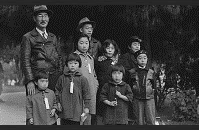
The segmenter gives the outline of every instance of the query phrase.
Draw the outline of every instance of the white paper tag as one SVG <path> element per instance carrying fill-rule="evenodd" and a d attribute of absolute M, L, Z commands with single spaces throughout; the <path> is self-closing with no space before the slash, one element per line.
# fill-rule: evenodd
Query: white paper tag
<path fill-rule="evenodd" d="M 70 93 L 73 93 L 73 89 L 74 83 L 72 82 L 70 82 Z"/>
<path fill-rule="evenodd" d="M 89 63 L 88 65 L 88 70 L 91 75 L 91 67 Z"/>
<path fill-rule="evenodd" d="M 82 113 L 81 118 L 81 122 L 84 122 L 85 121 L 87 117 L 85 113 Z"/>
<path fill-rule="evenodd" d="M 50 109 L 49 105 L 48 98 L 45 97 L 44 100 L 46 107 L 46 109 Z"/>

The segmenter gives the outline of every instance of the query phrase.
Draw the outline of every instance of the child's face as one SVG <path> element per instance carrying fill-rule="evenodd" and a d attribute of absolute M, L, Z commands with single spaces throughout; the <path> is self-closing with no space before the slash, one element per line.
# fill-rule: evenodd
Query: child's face
<path fill-rule="evenodd" d="M 86 24 L 80 29 L 80 33 L 81 31 L 83 34 L 87 34 L 90 38 L 91 37 L 93 32 L 93 28 L 91 24 Z"/>
<path fill-rule="evenodd" d="M 78 44 L 78 50 L 83 53 L 86 53 L 88 51 L 89 47 L 89 41 L 87 37 L 83 37 L 79 39 Z"/>
<path fill-rule="evenodd" d="M 140 54 L 137 58 L 138 65 L 140 65 L 142 67 L 146 66 L 147 62 L 148 59 L 146 54 Z"/>
<path fill-rule="evenodd" d="M 130 49 L 135 53 L 136 52 L 140 50 L 140 43 L 138 42 L 132 42 Z"/>
<path fill-rule="evenodd" d="M 112 78 L 114 81 L 114 82 L 118 83 L 122 81 L 123 75 L 124 74 L 120 71 L 113 71 L 112 74 Z"/>
<path fill-rule="evenodd" d="M 74 60 L 72 61 L 68 61 L 67 65 L 68 63 L 68 67 L 71 72 L 75 72 L 79 67 L 79 62 Z"/>
<path fill-rule="evenodd" d="M 110 44 L 110 45 L 106 47 L 106 54 L 108 57 L 112 57 L 115 51 L 115 46 L 114 48 L 113 44 Z"/>
<path fill-rule="evenodd" d="M 36 82 L 36 86 L 37 85 L 39 89 L 44 90 L 48 87 L 48 82 L 49 84 L 48 79 L 47 79 L 42 78 L 37 81 L 39 82 Z"/>

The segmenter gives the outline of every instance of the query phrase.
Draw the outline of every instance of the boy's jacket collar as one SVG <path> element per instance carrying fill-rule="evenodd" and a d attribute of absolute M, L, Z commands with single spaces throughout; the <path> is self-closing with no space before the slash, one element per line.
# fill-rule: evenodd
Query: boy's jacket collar
<path fill-rule="evenodd" d="M 49 90 L 48 88 L 44 90 L 39 90 L 38 88 L 36 89 L 35 90 L 35 94 L 45 91 L 43 92 L 48 93 L 50 92 L 50 88 Z"/>
<path fill-rule="evenodd" d="M 137 69 L 142 70 L 147 70 L 148 72 L 149 68 L 147 65 L 145 68 L 140 68 L 138 65 Z"/>
<path fill-rule="evenodd" d="M 139 70 L 147 70 L 147 71 L 150 69 L 147 64 L 145 68 L 139 68 L 138 64 L 137 67 L 134 69 Z"/>
<path fill-rule="evenodd" d="M 122 82 L 118 84 L 111 80 L 111 81 L 108 82 L 113 85 L 121 86 L 125 85 L 125 82 L 123 80 Z"/>

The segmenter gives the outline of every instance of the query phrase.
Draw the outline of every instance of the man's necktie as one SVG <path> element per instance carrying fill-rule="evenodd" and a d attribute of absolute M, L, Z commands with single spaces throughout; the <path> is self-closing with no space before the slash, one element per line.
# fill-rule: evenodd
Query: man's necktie
<path fill-rule="evenodd" d="M 46 40 L 47 38 L 47 34 L 46 36 L 45 32 L 43 32 L 43 36 Z"/>

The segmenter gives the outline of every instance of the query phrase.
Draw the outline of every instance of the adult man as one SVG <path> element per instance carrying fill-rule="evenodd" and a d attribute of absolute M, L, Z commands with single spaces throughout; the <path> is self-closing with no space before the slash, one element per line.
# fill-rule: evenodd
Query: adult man
<path fill-rule="evenodd" d="M 56 36 L 53 34 L 47 31 L 46 28 L 48 24 L 50 16 L 52 16 L 53 12 L 52 11 L 47 9 L 48 8 L 44 5 L 40 5 L 38 6 L 34 6 L 34 10 L 33 17 L 34 21 L 36 24 L 36 28 L 35 28 L 31 31 L 25 34 L 22 39 L 21 48 L 21 59 L 22 71 L 25 77 L 25 86 L 27 91 L 26 91 L 28 95 L 31 95 L 35 93 L 35 85 L 33 82 L 35 74 L 39 71 L 44 70 L 48 72 L 49 74 L 49 89 L 55 90 L 54 89 L 57 80 L 59 76 L 62 71 L 60 56 L 58 53 L 59 49 Z"/>
<path fill-rule="evenodd" d="M 93 21 L 91 21 L 86 17 L 82 19 L 79 22 L 79 24 L 77 28 L 77 31 L 83 34 L 87 34 L 89 37 L 90 44 L 89 53 L 94 59 L 98 57 L 100 53 L 101 49 L 101 42 L 97 40 L 92 37 L 93 31 L 96 25 L 97 24 Z"/>

